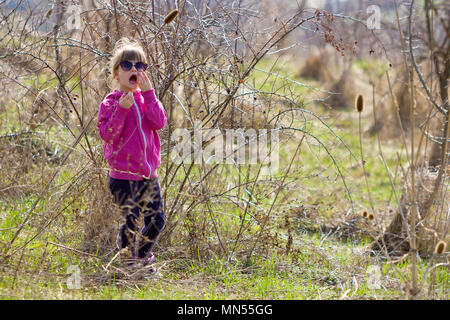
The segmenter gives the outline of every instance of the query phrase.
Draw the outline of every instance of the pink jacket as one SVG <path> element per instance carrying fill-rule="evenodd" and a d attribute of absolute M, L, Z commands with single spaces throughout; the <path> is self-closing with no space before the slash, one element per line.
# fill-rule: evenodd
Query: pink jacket
<path fill-rule="evenodd" d="M 103 150 L 103 155 L 107 160 L 110 167 L 110 176 L 117 179 L 132 180 L 141 180 L 144 178 L 152 178 L 157 177 L 156 170 L 160 165 L 161 160 L 160 155 L 160 140 L 157 131 L 163 128 L 167 121 L 167 115 L 161 103 L 156 97 L 153 89 L 144 92 L 138 91 L 134 93 L 135 103 L 128 109 L 124 108 L 119 105 L 119 98 L 125 93 L 115 90 L 107 95 L 100 105 L 98 117 L 98 128 L 100 136 L 105 143 Z"/>

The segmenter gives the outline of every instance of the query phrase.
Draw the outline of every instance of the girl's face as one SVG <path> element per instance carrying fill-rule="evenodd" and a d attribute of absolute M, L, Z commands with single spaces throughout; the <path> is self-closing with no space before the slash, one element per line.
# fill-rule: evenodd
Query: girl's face
<path fill-rule="evenodd" d="M 126 60 L 130 63 L 125 63 L 125 65 L 128 64 L 125 69 L 122 65 L 123 64 L 123 60 L 115 73 L 115 78 L 119 83 L 120 91 L 125 92 L 136 92 L 139 86 L 137 73 L 141 70 L 136 70 L 136 64 L 140 61 L 134 60 Z M 131 62 L 131 69 L 127 70 Z"/>

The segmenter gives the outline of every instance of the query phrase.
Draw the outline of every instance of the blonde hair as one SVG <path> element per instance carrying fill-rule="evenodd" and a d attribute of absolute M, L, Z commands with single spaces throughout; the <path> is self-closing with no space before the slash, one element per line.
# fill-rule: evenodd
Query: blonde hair
<path fill-rule="evenodd" d="M 109 72 L 110 70 L 109 80 L 110 84 L 113 84 L 114 80 L 115 73 L 117 72 L 120 62 L 127 60 L 135 60 L 147 63 L 146 55 L 142 46 L 135 40 L 131 40 L 127 38 L 121 38 L 115 45 L 110 63 Z"/>

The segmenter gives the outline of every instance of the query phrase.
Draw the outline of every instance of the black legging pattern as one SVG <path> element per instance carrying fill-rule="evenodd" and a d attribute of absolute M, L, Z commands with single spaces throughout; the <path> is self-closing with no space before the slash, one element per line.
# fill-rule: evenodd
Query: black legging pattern
<path fill-rule="evenodd" d="M 159 234 L 164 226 L 165 222 L 160 186 L 157 178 L 153 178 L 136 181 L 115 179 L 110 177 L 109 183 L 109 187 L 114 197 L 114 202 L 120 206 L 125 217 L 125 223 L 119 228 L 118 243 L 119 249 L 129 247 L 133 255 L 139 258 L 146 258 L 151 251 Z M 136 235 L 138 231 L 137 219 L 142 211 L 144 219 L 144 225 L 140 233 L 141 234 L 139 243 L 136 243 Z"/>

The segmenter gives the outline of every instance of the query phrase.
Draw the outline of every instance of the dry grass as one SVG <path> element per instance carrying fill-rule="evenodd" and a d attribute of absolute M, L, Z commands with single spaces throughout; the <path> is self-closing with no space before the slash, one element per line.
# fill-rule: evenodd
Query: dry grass
<path fill-rule="evenodd" d="M 307 58 L 302 59 L 302 65 L 299 69 L 297 73 L 297 77 L 315 80 L 324 83 L 329 83 L 335 81 L 335 76 L 333 70 L 339 69 L 333 62 L 335 55 L 336 55 L 332 48 L 328 46 L 326 46 L 319 49 L 311 49 L 306 57 Z"/>

